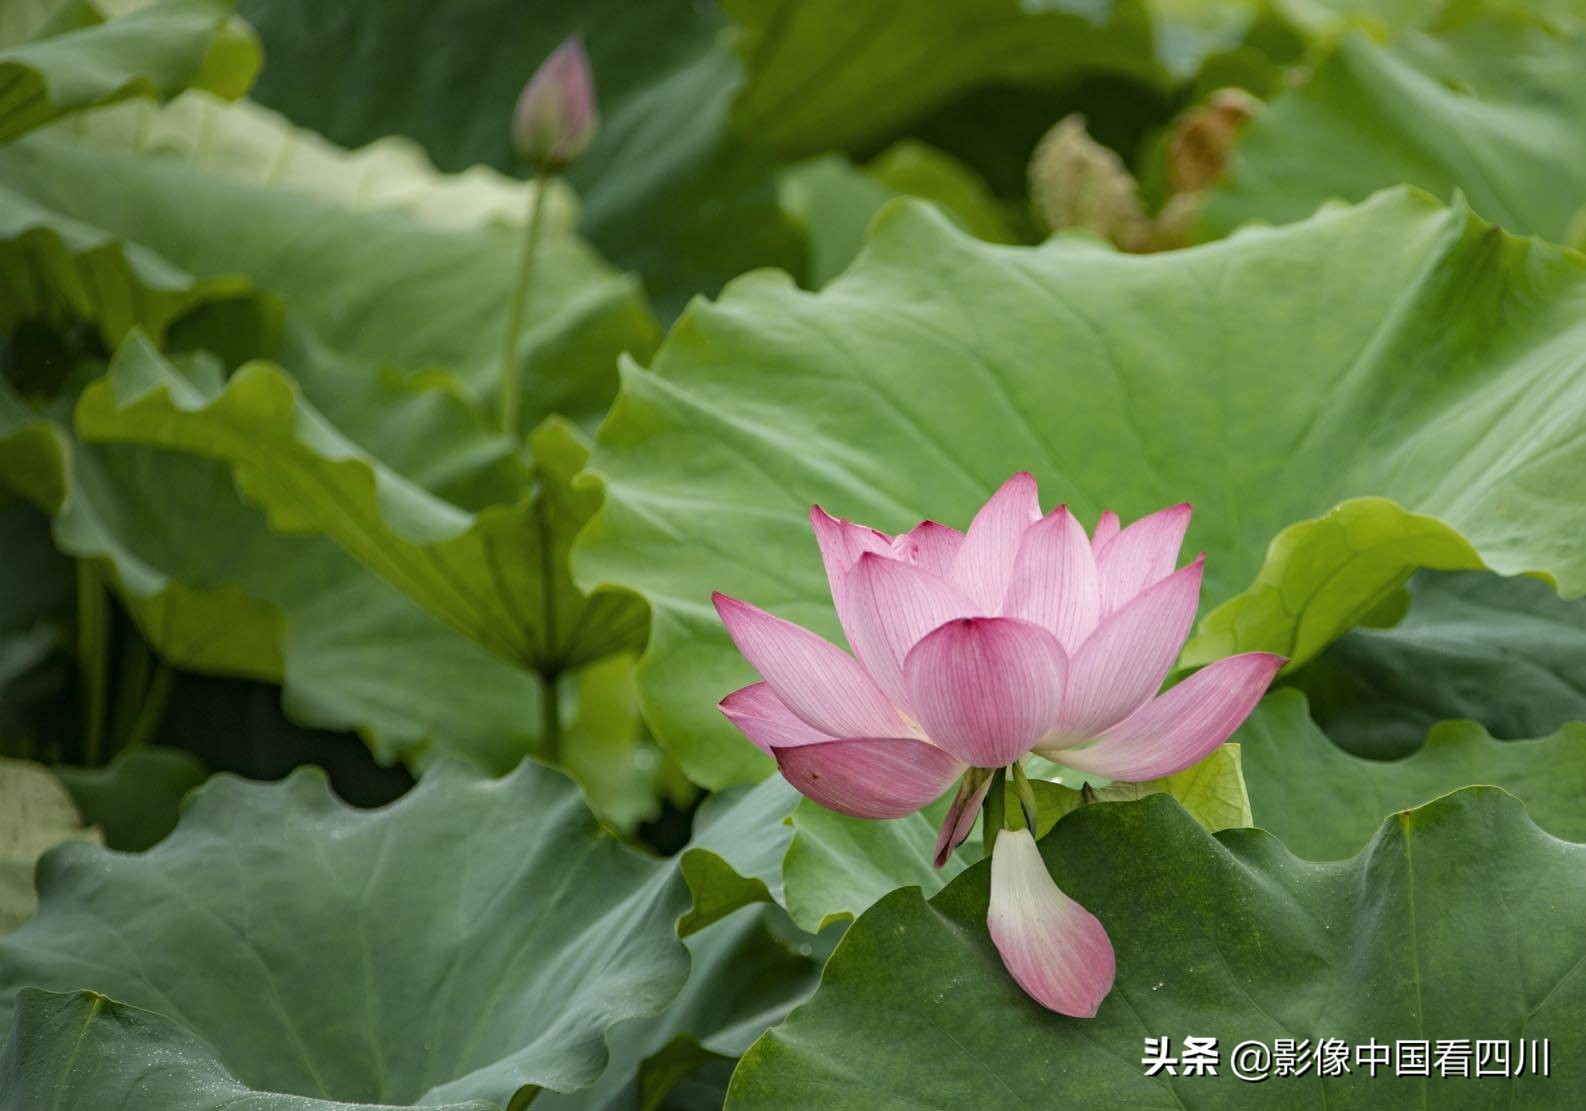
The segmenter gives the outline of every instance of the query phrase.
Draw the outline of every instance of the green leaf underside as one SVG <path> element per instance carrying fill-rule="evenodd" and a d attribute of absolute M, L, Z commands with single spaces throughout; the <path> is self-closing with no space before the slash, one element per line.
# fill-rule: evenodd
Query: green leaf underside
<path fill-rule="evenodd" d="M 716 786 L 765 774 L 767 762 L 714 711 L 714 702 L 755 676 L 730 645 L 708 601 L 712 589 L 747 599 L 835 638 L 838 632 L 807 516 L 809 504 L 895 532 L 928 516 L 959 527 L 1012 471 L 1031 469 L 1048 505 L 1064 501 L 1088 522 L 1109 506 L 1128 519 L 1186 499 L 1197 509 L 1185 551 L 1206 550 L 1205 619 L 1184 663 L 1263 648 L 1304 661 L 1390 596 L 1416 567 L 1541 572 L 1569 597 L 1586 589 L 1580 535 L 1585 446 L 1576 434 L 1586 405 L 1586 267 L 1576 255 L 1515 238 L 1410 191 L 1399 191 L 1283 229 L 1254 231 L 1188 251 L 1130 257 L 1061 236 L 1038 248 L 998 247 L 971 240 L 919 205 L 888 206 L 859 262 L 820 294 L 803 294 L 774 274 L 750 274 L 681 318 L 648 372 L 630 366 L 591 463 L 607 484 L 607 503 L 580 539 L 573 570 L 584 584 L 619 583 L 646 595 L 655 621 L 639 678 L 651 727 L 697 781 Z"/>
<path fill-rule="evenodd" d="M 606 1062 L 605 1030 L 623 1020 L 657 1013 L 673 999 L 687 977 L 688 957 L 674 929 L 689 900 L 670 863 L 641 858 L 602 833 L 565 777 L 527 763 L 505 780 L 487 780 L 457 763 L 433 768 L 410 794 L 382 811 L 356 811 L 335 800 L 320 773 L 301 769 L 279 785 L 259 785 L 219 776 L 191 796 L 176 832 L 144 856 L 125 856 L 96 849 L 53 852 L 39 870 L 40 914 L 0 945 L 0 1025 L 8 1026 L 20 986 L 66 991 L 87 985 L 123 1003 L 152 1010 L 213 1048 L 216 1062 L 249 1089 L 336 1100 L 407 1104 L 489 1099 L 504 1106 L 529 1085 L 569 1091 L 594 1082 Z M 112 1087 L 91 1093 L 94 1105 L 113 1105 L 128 1092 Z"/>
<path fill-rule="evenodd" d="M 588 599 L 575 591 L 562 570 L 574 531 L 593 510 L 599 495 L 575 495 L 568 487 L 586 455 L 570 429 L 548 426 L 533 441 L 547 492 L 534 502 L 490 507 L 472 515 L 409 482 L 347 440 L 308 403 L 289 376 L 270 364 L 251 363 L 237 370 L 218 394 L 208 394 L 182 376 L 146 342 L 134 336 L 119 352 L 108 376 L 88 387 L 76 412 L 77 429 L 87 440 L 133 442 L 207 456 L 232 465 L 241 496 L 264 509 L 273 530 L 285 534 L 322 533 L 448 625 L 507 660 L 553 674 L 628 647 L 642 639 L 644 611 L 635 600 L 609 591 Z"/>
<path fill-rule="evenodd" d="M 1340 750 L 1311 719 L 1303 694 L 1282 690 L 1269 696 L 1237 734 L 1242 746 L 1256 824 L 1276 834 L 1297 856 L 1320 860 L 1344 859 L 1360 850 L 1387 814 L 1414 807 L 1469 784 L 1492 784 L 1523 801 L 1533 821 L 1553 836 L 1575 842 L 1586 842 L 1586 819 L 1579 802 L 1586 793 L 1586 726 L 1575 722 L 1541 739 L 1498 741 L 1473 721 L 1445 721 L 1431 729 L 1420 748 L 1396 760 L 1363 759 Z"/>
<path fill-rule="evenodd" d="M 1252 218 L 1277 223 L 1303 219 L 1327 199 L 1361 200 L 1374 191 L 1400 183 L 1413 184 L 1446 199 L 1462 193 L 1477 213 L 1513 232 L 1563 241 L 1573 218 L 1586 204 L 1586 136 L 1578 124 L 1586 110 L 1586 30 L 1555 34 L 1535 25 L 1480 22 L 1443 36 L 1409 34 L 1391 46 L 1378 46 L 1363 34 L 1347 36 L 1304 84 L 1282 95 L 1257 116 L 1238 142 L 1228 180 L 1213 195 L 1203 217 L 1205 232 L 1219 235 Z"/>
<path fill-rule="evenodd" d="M 236 5 L 235 0 L 159 0 L 106 22 L 89 3 L 66 0 L 51 17 L 52 23 L 31 40 L 0 49 L 0 143 L 71 112 L 135 95 L 167 99 L 192 85 L 235 96 L 245 91 L 259 65 L 258 48 L 244 32 L 225 26 Z"/>
<path fill-rule="evenodd" d="M 1308 694 L 1312 716 L 1334 742 L 1355 755 L 1384 759 L 1410 755 L 1436 723 L 1459 717 L 1481 722 L 1496 738 L 1511 739 L 1542 736 L 1570 722 L 1586 720 L 1586 603 L 1561 601 L 1547 584 L 1523 577 L 1507 579 L 1480 573 L 1441 575 L 1421 573 L 1408 584 L 1410 608 L 1404 619 L 1389 629 L 1356 629 L 1292 677 L 1293 683 Z"/>
<path fill-rule="evenodd" d="M 1529 823 L 1519 802 L 1495 789 L 1473 788 L 1390 818 L 1366 850 L 1348 862 L 1313 864 L 1295 858 L 1265 831 L 1233 830 L 1210 836 L 1167 798 L 1089 807 L 1061 822 L 1041 847 L 1059 885 L 1102 920 L 1117 951 L 1118 981 L 1094 1020 L 1058 1017 L 1027 998 L 1007 974 L 985 930 L 988 867 L 975 867 L 928 903 L 912 889 L 891 894 L 852 925 L 827 967 L 815 998 L 750 1048 L 735 1074 L 727 1105 L 733 1110 L 811 1105 L 855 1109 L 1080 1106 L 1381 1109 L 1435 1107 L 1555 1109 L 1569 1088 L 1563 1064 L 1586 1052 L 1586 940 L 1577 926 L 1586 911 L 1586 848 L 1557 841 Z M 1552 1076 L 1446 1079 L 1364 1074 L 1319 1080 L 1316 1072 L 1252 1085 L 1230 1075 L 1226 1056 L 1240 1041 L 1282 1038 L 1388 1043 L 1401 1039 L 1551 1039 Z M 1187 1035 L 1217 1037 L 1224 1060 L 1217 1076 L 1145 1077 L 1143 1038 L 1169 1036 L 1176 1050 Z"/>

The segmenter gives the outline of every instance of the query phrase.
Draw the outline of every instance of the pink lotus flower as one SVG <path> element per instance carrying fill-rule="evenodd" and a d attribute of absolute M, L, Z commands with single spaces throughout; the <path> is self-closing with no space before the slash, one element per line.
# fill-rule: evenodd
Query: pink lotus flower
<path fill-rule="evenodd" d="M 1219 660 L 1158 695 L 1192 627 L 1201 583 L 1203 557 L 1174 570 L 1191 507 L 1171 506 L 1121 529 L 1117 514 L 1105 512 L 1090 537 L 1065 506 L 1042 515 L 1034 477 L 1021 472 L 1007 481 L 977 514 L 965 534 L 930 520 L 897 537 L 811 510 L 838 617 L 854 656 L 806 629 L 719 593 L 713 599 L 733 642 L 764 679 L 723 698 L 719 708 L 752 742 L 775 758 L 784 777 L 803 794 L 830 809 L 861 818 L 898 818 L 919 810 L 961 782 L 936 844 L 938 867 L 969 832 L 996 770 L 1033 753 L 1099 777 L 1139 782 L 1180 772 L 1217 749 L 1250 713 L 1285 660 L 1264 652 Z M 1008 830 L 995 840 L 988 926 L 1009 971 L 1028 994 L 1055 1012 L 1092 1016 L 1114 980 L 1113 950 L 1098 920 L 1057 890 L 1028 831 Z"/>

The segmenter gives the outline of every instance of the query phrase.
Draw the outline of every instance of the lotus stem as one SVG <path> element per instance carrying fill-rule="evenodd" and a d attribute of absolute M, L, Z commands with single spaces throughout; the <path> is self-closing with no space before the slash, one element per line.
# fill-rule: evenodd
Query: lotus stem
<path fill-rule="evenodd" d="M 521 363 L 518 357 L 518 342 L 532 285 L 534 259 L 540 235 L 545 200 L 554 174 L 543 169 L 536 172 L 523 235 L 517 275 L 508 313 L 498 378 L 499 387 L 498 414 L 502 434 L 512 439 L 517 439 L 521 396 Z"/>

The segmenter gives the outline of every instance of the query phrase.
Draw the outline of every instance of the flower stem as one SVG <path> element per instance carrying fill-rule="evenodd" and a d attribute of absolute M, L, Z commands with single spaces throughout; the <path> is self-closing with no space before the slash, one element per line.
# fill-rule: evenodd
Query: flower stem
<path fill-rule="evenodd" d="M 1033 790 L 1021 765 L 1016 762 L 1012 766 L 1013 779 L 1017 792 L 1024 820 L 1033 837 L 1036 833 L 1038 810 Z"/>
<path fill-rule="evenodd" d="M 539 746 L 541 758 L 553 763 L 560 763 L 561 757 L 562 737 L 558 675 L 541 672 L 539 676 L 541 685 L 541 733 Z"/>
<path fill-rule="evenodd" d="M 996 838 L 1003 826 L 1006 812 L 1005 785 L 1006 769 L 999 768 L 993 774 L 991 784 L 987 791 L 982 806 L 982 829 L 983 857 L 988 858 L 992 855 Z"/>
<path fill-rule="evenodd" d="M 98 766 L 102 755 L 108 695 L 109 610 L 104 588 L 96 569 L 89 560 L 77 560 L 78 664 L 81 681 L 86 689 L 85 748 L 83 759 L 85 766 Z"/>
<path fill-rule="evenodd" d="M 536 172 L 524 231 L 517 275 L 509 310 L 498 377 L 499 388 L 498 415 L 501 433 L 513 439 L 518 437 L 521 382 L 521 365 L 518 355 L 518 343 L 532 283 L 534 258 L 539 240 L 545 200 L 553 176 L 552 172 L 542 169 Z"/>

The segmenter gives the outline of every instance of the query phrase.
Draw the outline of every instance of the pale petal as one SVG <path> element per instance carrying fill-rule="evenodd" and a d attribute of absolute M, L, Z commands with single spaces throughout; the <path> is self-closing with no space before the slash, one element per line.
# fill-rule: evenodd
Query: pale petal
<path fill-rule="evenodd" d="M 776 696 L 769 683 L 759 682 L 737 690 L 719 702 L 718 707 L 724 715 L 758 747 L 769 754 L 772 748 L 823 742 L 834 738 L 808 725 L 797 716 Z"/>
<path fill-rule="evenodd" d="M 717 593 L 712 596 L 718 612 L 736 646 L 790 711 L 814 728 L 833 736 L 889 736 L 908 732 L 890 702 L 855 660 L 816 634 L 741 601 Z"/>
<path fill-rule="evenodd" d="M 1216 661 L 1143 706 L 1088 747 L 1051 752 L 1051 758 L 1079 770 L 1117 780 L 1136 782 L 1172 775 L 1202 760 L 1226 740 L 1253 710 L 1286 659 L 1269 653 L 1246 653 Z"/>
<path fill-rule="evenodd" d="M 1024 531 L 1003 609 L 1003 615 L 1032 621 L 1051 631 L 1070 656 L 1094 629 L 1099 618 L 1100 601 L 1096 565 L 1089 539 L 1077 519 L 1062 506 Z"/>
<path fill-rule="evenodd" d="M 1038 625 L 1010 618 L 963 618 L 949 622 L 923 638 L 909 653 L 903 668 L 911 710 L 925 732 L 936 743 L 972 765 L 986 767 L 1003 766 L 1024 755 L 1050 728 L 1061 702 L 1065 668 L 1062 650 L 1053 636 Z"/>
<path fill-rule="evenodd" d="M 1115 954 L 1103 926 L 1092 914 L 1061 892 L 1051 877 L 1033 837 L 1027 829 L 1000 831 L 993 852 L 990 901 L 987 918 L 989 933 L 1012 977 L 1028 995 L 1052 1011 L 1075 1017 L 1093 1017 L 1112 986 L 1115 974 Z"/>
<path fill-rule="evenodd" d="M 777 748 L 772 752 L 785 779 L 805 796 L 834 811 L 866 819 L 891 819 L 911 814 L 939 798 L 965 769 L 964 764 L 930 743 L 907 737 L 844 738 L 819 744 Z"/>
<path fill-rule="evenodd" d="M 877 530 L 832 516 L 818 505 L 811 507 L 810 519 L 820 551 L 834 605 L 845 634 L 850 630 L 842 583 L 861 555 L 871 551 L 885 556 L 893 553 L 893 539 Z"/>
<path fill-rule="evenodd" d="M 976 613 L 977 606 L 942 579 L 915 565 L 911 565 L 869 553 L 863 554 L 843 584 L 845 626 L 851 646 L 879 687 L 900 707 L 910 706 L 903 677 L 903 660 L 923 636 L 950 620 Z"/>
<path fill-rule="evenodd" d="M 941 868 L 955 849 L 963 842 L 973 828 L 976 818 L 993 779 L 992 773 L 981 769 L 972 769 L 967 773 L 940 828 L 934 854 L 934 867 Z"/>
<path fill-rule="evenodd" d="M 1091 540 L 1093 552 L 1098 556 L 1107 543 L 1118 535 L 1120 528 L 1120 520 L 1115 511 L 1107 510 L 1100 515 Z"/>
<path fill-rule="evenodd" d="M 1203 557 L 1137 595 L 1114 614 L 1105 617 L 1069 662 L 1068 681 L 1056 731 L 1060 747 L 1092 739 L 1133 712 L 1157 692 L 1187 638 L 1196 610 L 1202 575 Z"/>
<path fill-rule="evenodd" d="M 976 515 L 955 558 L 951 579 L 960 591 L 975 601 L 984 615 L 999 613 L 1023 531 L 1041 517 L 1036 482 L 1030 474 L 1022 472 L 1011 477 L 988 501 Z"/>
<path fill-rule="evenodd" d="M 907 537 L 912 544 L 914 562 L 923 569 L 945 579 L 951 575 L 953 563 L 964 540 L 964 534 L 955 529 L 934 521 L 926 520 L 907 533 Z"/>
<path fill-rule="evenodd" d="M 1173 571 L 1193 511 L 1187 502 L 1164 509 L 1135 521 L 1116 536 L 1097 557 L 1103 615 L 1113 612 L 1144 589 L 1163 579 Z"/>

